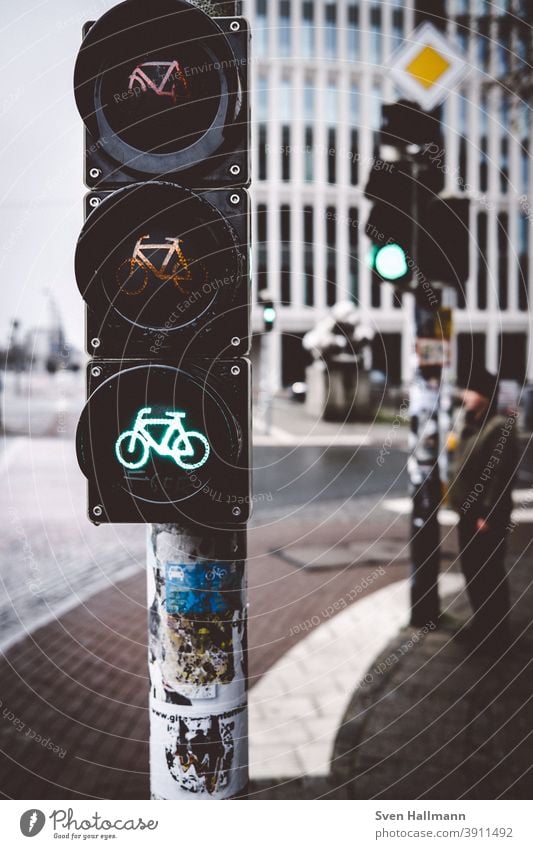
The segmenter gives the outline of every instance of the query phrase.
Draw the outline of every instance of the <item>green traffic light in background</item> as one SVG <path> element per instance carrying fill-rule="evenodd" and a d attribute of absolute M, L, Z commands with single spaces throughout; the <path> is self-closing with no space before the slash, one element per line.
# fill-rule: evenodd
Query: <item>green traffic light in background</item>
<path fill-rule="evenodd" d="M 275 320 L 276 316 L 276 312 L 274 307 L 265 307 L 264 312 L 264 320 L 266 323 L 273 324 Z"/>
<path fill-rule="evenodd" d="M 381 247 L 374 247 L 370 254 L 369 258 L 371 267 L 384 279 L 390 281 L 395 281 L 405 276 L 408 271 L 407 258 L 404 250 L 400 245 L 392 243 Z"/>

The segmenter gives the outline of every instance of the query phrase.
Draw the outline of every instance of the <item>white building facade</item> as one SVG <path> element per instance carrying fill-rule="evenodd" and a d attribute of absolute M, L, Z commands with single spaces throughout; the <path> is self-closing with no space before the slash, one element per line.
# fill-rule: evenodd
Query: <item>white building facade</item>
<path fill-rule="evenodd" d="M 267 288 L 277 304 L 276 346 L 279 381 L 286 385 L 303 377 L 302 335 L 336 302 L 351 299 L 359 306 L 363 318 L 377 330 L 373 366 L 385 372 L 393 385 L 408 379 L 413 340 L 411 295 L 395 296 L 392 285 L 376 283 L 365 259 L 370 245 L 363 229 L 370 205 L 362 196 L 374 154 L 378 154 L 382 104 L 402 98 L 386 71 L 387 59 L 420 21 L 414 0 L 337 0 L 244 0 L 244 12 L 253 24 L 253 217 L 254 225 L 253 330 L 259 333 L 263 327 L 257 292 Z M 443 29 L 471 65 L 468 76 L 443 106 L 445 193 L 471 197 L 470 274 L 464 299 L 460 299 L 454 318 L 455 339 L 454 354 L 457 370 L 472 345 L 503 378 L 533 380 L 533 357 L 530 349 L 532 269 L 528 260 L 533 213 L 529 206 L 531 174 L 528 143 L 530 124 L 530 108 L 494 80 L 505 74 L 512 54 L 527 56 L 528 46 L 510 25 L 505 1 L 447 0 Z"/>

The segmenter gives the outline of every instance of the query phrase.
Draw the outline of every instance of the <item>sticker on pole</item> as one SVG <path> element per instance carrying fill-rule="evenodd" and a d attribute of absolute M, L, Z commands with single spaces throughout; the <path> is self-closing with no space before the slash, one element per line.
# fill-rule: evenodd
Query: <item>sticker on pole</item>
<path fill-rule="evenodd" d="M 415 101 L 426 111 L 431 111 L 445 99 L 453 88 L 463 79 L 468 70 L 467 62 L 450 40 L 446 38 L 430 23 L 424 23 L 413 32 L 393 55 L 388 65 L 391 77 L 396 85 L 406 96 Z"/>

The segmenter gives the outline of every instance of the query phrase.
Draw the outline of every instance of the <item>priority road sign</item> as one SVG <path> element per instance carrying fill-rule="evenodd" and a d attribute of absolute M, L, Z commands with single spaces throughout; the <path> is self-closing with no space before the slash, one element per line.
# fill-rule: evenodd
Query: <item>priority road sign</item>
<path fill-rule="evenodd" d="M 404 42 L 391 58 L 388 67 L 394 83 L 406 96 L 415 101 L 426 111 L 431 111 L 445 99 L 449 93 L 464 77 L 468 70 L 467 62 L 450 40 L 446 38 L 431 24 L 426 22 L 420 25 Z"/>

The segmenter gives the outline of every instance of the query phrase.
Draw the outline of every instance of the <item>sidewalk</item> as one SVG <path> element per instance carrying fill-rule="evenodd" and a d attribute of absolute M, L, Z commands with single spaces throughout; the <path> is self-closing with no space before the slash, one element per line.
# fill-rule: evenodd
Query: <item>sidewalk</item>
<path fill-rule="evenodd" d="M 532 625 L 533 593 L 531 566 L 531 524 L 522 524 L 511 535 L 507 565 L 512 587 L 513 615 L 513 645 L 498 656 L 472 652 L 449 631 L 443 630 L 422 635 L 405 628 L 371 664 L 361 686 L 354 693 L 336 739 L 329 791 L 339 798 L 440 799 L 525 799 L 530 798 L 533 779 L 533 629 Z M 470 613 L 465 595 L 461 593 L 447 611 L 466 620 Z"/>

